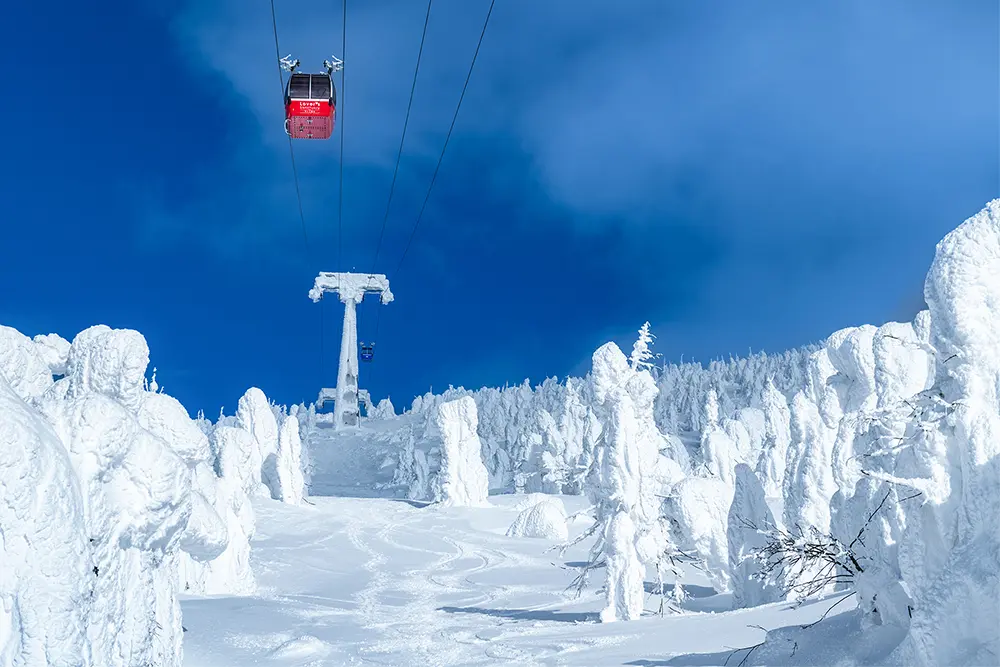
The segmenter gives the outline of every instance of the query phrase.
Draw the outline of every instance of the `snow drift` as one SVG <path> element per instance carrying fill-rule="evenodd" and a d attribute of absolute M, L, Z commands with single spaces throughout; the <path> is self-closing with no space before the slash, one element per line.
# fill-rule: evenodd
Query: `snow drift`
<path fill-rule="evenodd" d="M 507 532 L 508 536 L 515 537 L 540 538 L 559 541 L 565 541 L 568 537 L 567 517 L 565 508 L 558 498 L 543 499 L 531 506 L 522 510 Z"/>

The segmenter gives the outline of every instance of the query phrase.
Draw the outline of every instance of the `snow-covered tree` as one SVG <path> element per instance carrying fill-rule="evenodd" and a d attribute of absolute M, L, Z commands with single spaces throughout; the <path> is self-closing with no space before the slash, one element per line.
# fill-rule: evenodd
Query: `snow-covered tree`
<path fill-rule="evenodd" d="M 633 349 L 629 359 L 630 366 L 634 370 L 649 370 L 654 367 L 651 361 L 656 357 L 650 350 L 650 345 L 655 337 L 650 332 L 650 325 L 648 321 L 643 324 L 639 331 L 639 337 L 633 345 Z"/>
<path fill-rule="evenodd" d="M 607 603 L 601 614 L 602 621 L 632 620 L 642 613 L 644 563 L 654 563 L 668 551 L 667 534 L 661 522 L 660 496 L 677 467 L 666 469 L 659 452 L 663 439 L 652 437 L 645 422 L 652 422 L 652 406 L 656 391 L 655 382 L 647 370 L 634 370 L 615 343 L 607 343 L 594 353 L 592 379 L 603 425 L 587 480 L 587 493 L 595 507 L 595 524 L 591 531 L 598 536 L 591 550 L 591 560 L 580 581 L 585 583 L 587 570 L 606 565 L 605 588 Z"/>

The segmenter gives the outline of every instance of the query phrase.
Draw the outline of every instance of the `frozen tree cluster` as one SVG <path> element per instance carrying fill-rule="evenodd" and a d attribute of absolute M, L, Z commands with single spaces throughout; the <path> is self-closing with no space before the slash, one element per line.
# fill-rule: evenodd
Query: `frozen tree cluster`
<path fill-rule="evenodd" d="M 851 604 L 860 631 L 882 639 L 867 660 L 890 665 L 998 664 L 1000 643 L 1000 390 L 1000 203 L 997 199 L 940 241 L 925 283 L 926 309 L 909 322 L 842 328 L 822 342 L 778 355 L 759 354 L 707 364 L 658 364 L 650 325 L 642 325 L 628 354 L 612 341 L 595 350 L 587 376 L 471 391 L 460 388 L 420 396 L 400 415 L 388 399 L 368 407 L 361 438 L 371 441 L 392 492 L 441 506 L 485 506 L 490 492 L 527 494 L 508 536 L 569 541 L 568 521 L 558 495 L 586 495 L 593 523 L 573 539 L 591 546 L 575 584 L 581 590 L 599 574 L 603 622 L 630 621 L 648 612 L 644 581 L 674 578 L 672 599 L 659 606 L 679 609 L 684 593 L 682 561 L 701 567 L 718 593 L 731 593 L 735 609 L 830 595 L 833 604 Z M 6 326 L 0 330 L 0 665 L 181 665 L 183 643 L 178 594 L 253 594 L 257 588 L 249 562 L 256 499 L 303 504 L 318 467 L 320 421 L 315 405 L 276 406 L 256 387 L 245 392 L 232 415 L 194 419 L 150 377 L 149 348 L 140 333 L 95 325 L 68 341 L 53 334 L 30 338 Z"/>
<path fill-rule="evenodd" d="M 587 377 L 474 391 L 458 388 L 418 397 L 401 417 L 382 412 L 378 417 L 412 425 L 426 420 L 442 405 L 461 398 L 476 403 L 482 458 L 492 493 L 586 494 L 594 502 L 593 551 L 579 583 L 599 568 L 605 569 L 606 620 L 632 619 L 642 613 L 642 580 L 648 569 L 661 573 L 679 558 L 697 559 L 719 592 L 731 591 L 736 608 L 843 592 L 838 602 L 853 597 L 865 629 L 891 639 L 882 661 L 897 665 L 994 664 L 1000 657 L 1000 541 L 995 517 L 1000 516 L 1000 333 L 1000 199 L 961 225 L 940 243 L 924 287 L 927 307 L 911 321 L 845 328 L 821 342 L 778 355 L 757 354 L 708 364 L 655 364 L 650 329 L 644 325 L 629 357 L 611 342 L 596 351 Z M 525 509 L 511 535 L 557 515 L 550 509 Z M 400 478 L 420 478 L 419 465 L 410 465 Z M 406 454 L 400 461 L 429 459 L 427 455 Z"/>
<path fill-rule="evenodd" d="M 32 339 L 9 327 L 0 327 L 0 524 L 0 665 L 179 666 L 182 660 L 182 628 L 177 594 L 249 594 L 257 589 L 249 563 L 254 517 L 250 499 L 257 494 L 300 503 L 304 489 L 299 460 L 299 428 L 294 416 L 276 411 L 256 388 L 245 395 L 233 424 L 213 425 L 202 418 L 193 421 L 180 403 L 146 379 L 150 351 L 141 333 L 98 325 L 80 332 L 71 343 L 52 333 Z"/>

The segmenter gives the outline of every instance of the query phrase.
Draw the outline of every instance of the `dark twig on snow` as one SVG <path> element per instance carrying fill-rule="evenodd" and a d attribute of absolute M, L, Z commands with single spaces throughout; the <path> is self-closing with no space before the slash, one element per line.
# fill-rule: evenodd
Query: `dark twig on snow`
<path fill-rule="evenodd" d="M 730 660 L 740 651 L 747 651 L 746 655 L 742 659 L 738 664 L 737 667 L 743 667 L 747 662 L 754 651 L 766 642 L 761 642 L 757 644 L 749 647 L 738 648 L 732 651 L 723 664 L 726 667 L 728 666 Z"/>
<path fill-rule="evenodd" d="M 845 596 L 844 596 L 839 599 L 830 607 L 822 614 L 820 618 L 813 622 L 805 625 L 801 625 L 802 629 L 806 629 L 811 627 L 817 624 L 826 618 L 829 613 L 838 605 L 845 600 L 855 595 L 857 593 L 853 591 Z"/>

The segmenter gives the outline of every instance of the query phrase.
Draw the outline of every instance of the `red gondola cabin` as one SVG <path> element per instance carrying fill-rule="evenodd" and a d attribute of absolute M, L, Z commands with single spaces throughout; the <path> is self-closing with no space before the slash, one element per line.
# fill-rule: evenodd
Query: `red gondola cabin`
<path fill-rule="evenodd" d="M 333 132 L 335 119 L 336 97 L 336 89 L 329 74 L 292 73 L 287 84 L 284 103 L 286 115 L 285 130 L 294 139 L 328 139 Z"/>

